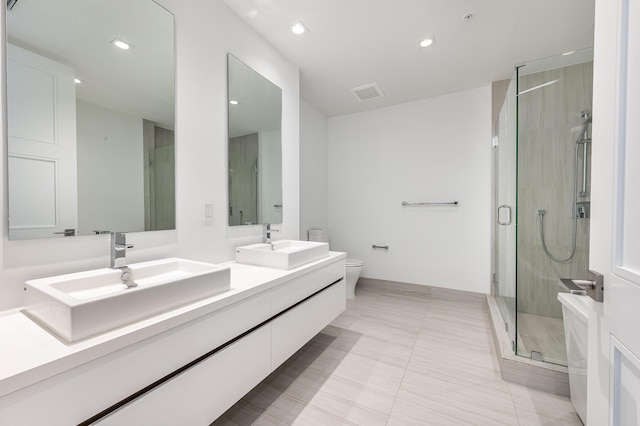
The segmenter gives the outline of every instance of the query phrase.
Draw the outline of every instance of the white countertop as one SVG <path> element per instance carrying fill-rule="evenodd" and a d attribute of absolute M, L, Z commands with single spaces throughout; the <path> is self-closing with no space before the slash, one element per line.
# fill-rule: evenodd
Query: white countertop
<path fill-rule="evenodd" d="M 334 262 L 346 258 L 346 254 L 341 252 L 329 252 L 329 256 L 291 270 L 281 270 L 230 262 L 221 265 L 229 265 L 231 272 L 231 290 L 223 293 L 101 334 L 72 344 L 65 343 L 21 313 L 19 309 L 0 313 L 0 341 L 2 345 L 0 352 L 0 397 L 130 345 L 231 305 Z"/>

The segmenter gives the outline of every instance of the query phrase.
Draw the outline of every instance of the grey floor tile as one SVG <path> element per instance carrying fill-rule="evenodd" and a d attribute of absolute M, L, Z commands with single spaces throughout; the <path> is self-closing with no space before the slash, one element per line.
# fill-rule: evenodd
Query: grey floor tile
<path fill-rule="evenodd" d="M 361 336 L 358 340 L 354 341 L 343 340 L 339 338 L 332 346 L 332 348 L 338 349 L 373 360 L 393 365 L 404 369 L 407 365 L 413 350 L 413 346 L 407 345 L 403 345 L 372 337 L 366 336 Z"/>
<path fill-rule="evenodd" d="M 347 310 L 337 317 L 331 324 L 336 327 L 347 328 L 355 321 L 360 318 L 361 311 L 351 310 Z M 362 309 L 367 309 L 366 307 Z"/>
<path fill-rule="evenodd" d="M 212 426 L 220 426 L 251 425 L 264 413 L 265 409 L 256 406 L 250 402 L 244 399 L 242 399 L 232 407 L 213 423 Z"/>
<path fill-rule="evenodd" d="M 287 395 L 285 395 L 280 398 L 258 419 L 252 424 L 257 425 L 293 425 L 316 426 L 336 426 L 348 424 L 350 423 L 310 404 L 305 403 Z"/>
<path fill-rule="evenodd" d="M 347 310 L 216 421 L 214 425 L 240 426 L 259 425 L 403 425 L 581 425 L 569 399 L 502 381 L 494 346 L 485 299 L 477 295 L 436 288 L 416 288 L 406 284 L 385 282 L 380 285 L 368 285 L 357 290 L 355 299 L 347 301 Z"/>
<path fill-rule="evenodd" d="M 453 390 L 431 395 L 427 398 L 416 397 L 413 402 L 443 415 L 449 416 L 461 421 L 476 425 L 503 425 L 512 426 L 518 424 L 517 414 L 513 403 L 507 382 L 496 381 L 488 384 L 470 386 L 466 388 Z"/>
<path fill-rule="evenodd" d="M 387 425 L 390 426 L 424 426 L 426 425 L 433 426 L 471 425 L 471 424 L 441 413 L 432 410 L 422 405 L 414 403 L 398 398 L 394 406 Z"/>
<path fill-rule="evenodd" d="M 340 393 L 337 385 L 329 383 L 325 388 L 317 391 L 307 387 L 301 383 L 296 383 L 288 392 L 289 395 L 338 417 L 346 421 L 361 425 L 379 425 L 384 426 L 389 416 L 377 410 L 376 398 L 370 398 L 368 406 L 361 403 L 367 404 L 366 397 L 366 389 L 355 384 L 350 387 L 343 387 L 344 393 Z M 386 399 L 391 403 L 394 399 L 389 395 Z"/>
<path fill-rule="evenodd" d="M 413 346 L 418 336 L 418 331 L 414 330 L 408 330 L 388 325 L 383 325 L 366 321 L 359 319 L 352 324 L 349 328 L 350 330 L 361 333 L 361 334 L 398 344 L 408 346 Z"/>
<path fill-rule="evenodd" d="M 509 384 L 510 389 L 519 420 L 521 425 L 532 425 L 536 424 L 551 425 L 572 425 L 579 426 L 582 424 L 577 415 L 573 407 L 569 398 L 531 389 L 526 387 L 513 384 Z"/>
<path fill-rule="evenodd" d="M 318 393 L 322 393 L 333 396 L 342 400 L 386 414 L 390 413 L 396 394 L 384 388 L 370 384 L 365 384 L 337 376 L 327 375 L 310 369 L 293 385 L 289 388 L 287 392 L 300 400 L 308 402 Z"/>
<path fill-rule="evenodd" d="M 387 325 L 412 330 L 419 331 L 423 323 L 424 313 L 399 312 L 397 309 L 393 310 L 388 309 L 371 307 L 362 312 L 357 318 L 365 321 L 383 325 Z"/>

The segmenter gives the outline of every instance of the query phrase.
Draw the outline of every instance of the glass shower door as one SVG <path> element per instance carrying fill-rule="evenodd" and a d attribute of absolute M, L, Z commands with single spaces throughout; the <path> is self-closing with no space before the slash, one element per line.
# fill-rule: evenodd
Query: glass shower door
<path fill-rule="evenodd" d="M 497 222 L 495 226 L 495 262 L 493 284 L 493 292 L 505 323 L 505 328 L 511 341 L 512 347 L 515 353 L 517 336 L 516 329 L 516 195 L 517 182 L 516 178 L 517 156 L 517 118 L 516 103 L 517 81 L 515 73 L 508 87 L 505 101 L 500 112 L 496 128 L 496 138 L 494 142 L 494 151 L 495 205 Z"/>
<path fill-rule="evenodd" d="M 560 281 L 564 278 L 589 280 L 589 240 L 592 82 L 593 71 L 592 52 L 588 49 L 566 56 L 560 55 L 528 62 L 517 69 L 518 94 L 517 107 L 518 122 L 517 147 L 518 154 L 517 181 L 518 205 L 517 244 L 517 354 L 532 359 L 562 365 L 567 363 L 562 311 L 556 295 L 570 290 Z"/>

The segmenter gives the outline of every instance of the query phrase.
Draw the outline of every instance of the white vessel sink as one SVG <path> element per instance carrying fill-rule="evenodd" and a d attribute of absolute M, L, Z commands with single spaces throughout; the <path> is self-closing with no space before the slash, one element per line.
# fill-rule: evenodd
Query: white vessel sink
<path fill-rule="evenodd" d="M 237 247 L 235 259 L 237 263 L 241 263 L 289 270 L 322 258 L 328 256 L 329 250 L 328 243 L 291 240 L 279 240 L 272 243 L 263 243 Z"/>
<path fill-rule="evenodd" d="M 230 290 L 230 271 L 228 266 L 222 267 L 211 264 L 175 258 L 158 260 L 129 265 L 135 287 L 129 287 L 123 283 L 121 278 L 123 270 L 107 268 L 28 281 L 25 284 L 25 314 L 53 332 L 67 342 L 71 342 L 131 323 L 144 318 Z"/>

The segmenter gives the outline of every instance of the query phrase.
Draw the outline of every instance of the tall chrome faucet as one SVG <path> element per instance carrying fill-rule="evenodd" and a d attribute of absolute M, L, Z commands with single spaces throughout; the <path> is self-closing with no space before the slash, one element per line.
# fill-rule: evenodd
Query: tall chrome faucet
<path fill-rule="evenodd" d="M 126 240 L 126 233 L 122 232 L 111 232 L 111 268 L 120 268 L 126 266 L 126 249 L 135 247 L 132 245 L 127 245 Z"/>
<path fill-rule="evenodd" d="M 271 241 L 271 233 L 274 232 L 279 232 L 279 230 L 271 228 L 271 224 L 267 223 L 263 225 L 263 235 L 262 242 L 267 244 L 271 244 L 272 245 L 272 249 L 274 249 L 273 243 Z"/>
<path fill-rule="evenodd" d="M 131 245 L 126 244 L 126 233 L 120 232 L 111 232 L 111 268 L 118 269 L 122 271 L 121 279 L 123 284 L 130 288 L 137 286 L 133 279 L 132 273 L 131 269 L 127 266 L 126 257 L 126 249 L 135 247 Z"/>
<path fill-rule="evenodd" d="M 264 224 L 263 225 L 263 237 L 262 239 L 263 243 L 271 243 L 271 225 L 268 223 Z"/>

